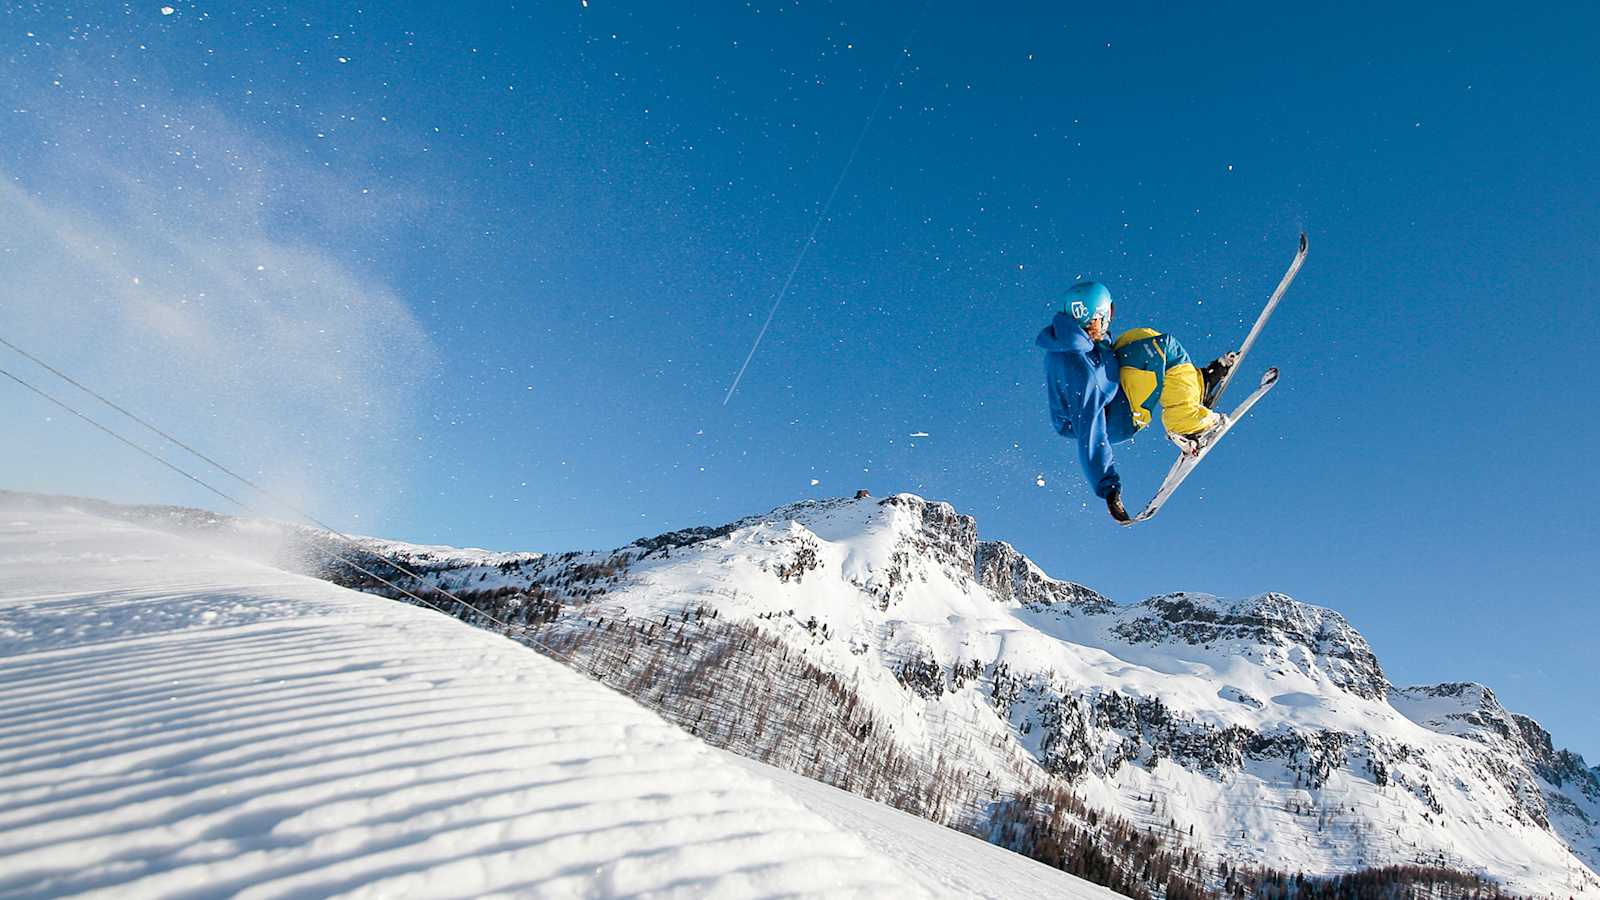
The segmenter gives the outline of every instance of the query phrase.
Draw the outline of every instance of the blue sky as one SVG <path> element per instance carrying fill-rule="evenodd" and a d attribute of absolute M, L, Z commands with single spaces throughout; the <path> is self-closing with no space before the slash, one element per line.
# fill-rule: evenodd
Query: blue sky
<path fill-rule="evenodd" d="M 1591 450 L 1600 444 L 1585 340 L 1597 331 L 1600 142 L 1586 107 L 1600 83 L 1590 46 L 1600 15 L 1580 5 L 1520 9 L 1514 18 L 1487 4 L 1357 8 L 1008 5 L 988 12 L 915 3 L 535 4 L 514 13 L 484 6 L 169 3 L 1 9 L 0 247 L 11 284 L 0 328 L 348 528 L 407 539 L 510 549 L 608 547 L 670 528 L 725 521 L 804 496 L 910 491 L 950 501 L 1047 568 L 1129 602 L 1177 588 L 1237 596 L 1273 589 L 1344 612 L 1369 637 L 1396 683 L 1479 680 L 1600 763 L 1592 652 L 1600 624 Z M 1247 367 L 1280 366 L 1283 382 L 1151 524 L 1117 529 L 1082 483 L 1071 447 L 1050 432 L 1034 338 L 1062 287 L 1084 276 L 1107 282 L 1118 300 L 1119 326 L 1171 331 L 1204 360 L 1239 342 L 1305 230 L 1311 257 Z M 0 445 L 8 487 L 218 506 L 222 504 L 13 389 L 0 394 L 19 436 Z M 722 402 L 888 77 L 886 98 L 736 394 Z M 1130 496 L 1152 492 L 1172 453 L 1154 433 L 1118 450 Z"/>

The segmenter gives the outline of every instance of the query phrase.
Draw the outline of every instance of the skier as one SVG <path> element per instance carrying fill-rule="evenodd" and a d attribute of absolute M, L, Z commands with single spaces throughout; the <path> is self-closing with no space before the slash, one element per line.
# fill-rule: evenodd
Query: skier
<path fill-rule="evenodd" d="M 1128 440 L 1153 420 L 1154 405 L 1161 404 L 1163 424 L 1185 453 L 1196 453 L 1225 428 L 1226 417 L 1203 406 L 1227 371 L 1231 358 L 1225 357 L 1198 371 L 1176 339 L 1149 328 L 1130 329 L 1113 343 L 1108 340 L 1113 307 L 1110 291 L 1101 283 L 1086 281 L 1071 285 L 1064 298 L 1063 308 L 1039 334 L 1035 343 L 1046 351 L 1045 368 L 1048 403 L 1056 432 L 1077 442 L 1081 467 L 1096 496 L 1105 500 L 1110 513 L 1119 523 L 1130 521 L 1121 499 L 1121 484 L 1111 445 Z"/>

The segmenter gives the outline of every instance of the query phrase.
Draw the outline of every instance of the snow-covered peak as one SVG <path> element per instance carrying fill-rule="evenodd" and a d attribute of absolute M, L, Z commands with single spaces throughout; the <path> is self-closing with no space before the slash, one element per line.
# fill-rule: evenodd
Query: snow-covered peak
<path fill-rule="evenodd" d="M 724 525 L 695 527 L 639 540 L 615 552 L 635 563 L 634 570 L 641 573 L 682 567 L 664 565 L 662 560 L 692 557 L 702 562 L 690 567 L 698 574 L 706 573 L 705 561 L 714 560 L 718 566 L 749 566 L 778 573 L 783 582 L 800 582 L 808 571 L 827 569 L 832 611 L 838 615 L 862 600 L 886 610 L 897 604 L 912 584 L 942 586 L 941 594 L 970 595 L 978 541 L 976 521 L 943 502 L 929 501 L 910 493 L 875 499 L 863 492 L 855 497 L 799 501 Z M 706 590 L 703 578 L 680 585 L 682 591 Z"/>
<path fill-rule="evenodd" d="M 890 552 L 904 545 L 909 545 L 927 558 L 970 573 L 977 543 L 977 527 L 975 518 L 958 513 L 948 502 L 932 501 L 907 493 L 877 499 L 863 492 L 852 498 L 829 498 L 794 502 L 720 526 L 704 526 L 684 529 L 634 541 L 630 546 L 648 551 L 687 546 L 763 526 L 798 525 L 821 540 L 833 543 L 871 544 Z"/>
<path fill-rule="evenodd" d="M 1534 719 L 1505 709 L 1489 687 L 1473 682 L 1455 682 L 1436 685 L 1391 690 L 1390 703 L 1410 720 L 1433 731 L 1483 743 L 1506 745 L 1520 755 L 1538 775 L 1557 788 L 1572 783 L 1582 792 L 1600 802 L 1600 782 L 1581 756 L 1555 747 L 1551 734 Z"/>
<path fill-rule="evenodd" d="M 1512 716 L 1500 703 L 1491 688 L 1472 682 L 1453 682 L 1443 684 L 1392 689 L 1389 697 L 1391 705 L 1412 721 L 1435 732 L 1481 741 L 1492 738 L 1509 741 L 1520 741 L 1520 730 Z"/>
<path fill-rule="evenodd" d="M 1389 684 L 1368 642 L 1339 612 L 1301 602 L 1281 593 L 1269 592 L 1241 600 L 1227 600 L 1207 594 L 1182 592 L 1152 598 L 1133 607 L 1111 633 L 1131 643 L 1180 643 L 1206 646 L 1227 643 L 1252 645 L 1279 651 L 1303 650 L 1334 685 L 1368 700 L 1382 697 Z"/>
<path fill-rule="evenodd" d="M 1100 615 L 1114 611 L 1117 607 L 1112 601 L 1092 589 L 1077 583 L 1052 578 L 1009 543 L 1001 541 L 986 541 L 978 543 L 975 570 L 977 580 L 999 600 L 1029 607 L 1048 607 L 1069 613 L 1082 612 L 1091 615 Z"/>

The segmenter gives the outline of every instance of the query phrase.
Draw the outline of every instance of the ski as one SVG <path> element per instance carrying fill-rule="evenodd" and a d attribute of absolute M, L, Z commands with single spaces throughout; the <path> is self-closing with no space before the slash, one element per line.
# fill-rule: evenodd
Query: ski
<path fill-rule="evenodd" d="M 1141 512 L 1123 524 L 1129 526 L 1152 518 L 1165 502 L 1199 463 L 1253 405 L 1275 385 L 1279 374 L 1277 368 L 1270 368 L 1263 376 L 1257 389 L 1229 415 L 1229 421 L 1221 433 L 1195 455 L 1181 454 L 1172 466 L 1156 494 Z M 1307 235 L 1301 232 L 1298 249 L 1287 270 L 1261 312 L 1238 351 L 1238 357 L 1225 375 L 1210 403 L 1218 403 L 1243 363 L 1246 356 L 1302 266 L 1308 251 Z"/>
<path fill-rule="evenodd" d="M 1308 249 L 1307 235 L 1302 231 L 1297 252 L 1286 272 L 1264 307 L 1239 350 L 1237 360 L 1224 376 L 1223 380 L 1212 402 L 1219 402 L 1234 376 L 1239 370 L 1246 356 L 1299 271 L 1307 255 Z"/>
<path fill-rule="evenodd" d="M 1155 495 L 1142 511 L 1123 524 L 1129 526 L 1152 518 L 1186 478 L 1239 421 L 1277 382 L 1279 374 L 1277 368 L 1269 368 L 1263 376 L 1257 389 L 1229 414 L 1229 420 L 1219 434 L 1195 455 L 1182 454 L 1173 466 Z"/>

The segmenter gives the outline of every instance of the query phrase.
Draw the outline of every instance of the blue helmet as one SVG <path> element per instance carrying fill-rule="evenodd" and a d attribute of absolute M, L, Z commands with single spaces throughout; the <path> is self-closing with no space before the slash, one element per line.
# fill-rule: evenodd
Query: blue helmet
<path fill-rule="evenodd" d="M 1110 316 L 1112 300 L 1109 290 L 1102 283 L 1091 281 L 1081 281 L 1068 288 L 1063 299 L 1064 310 L 1076 320 L 1080 326 L 1086 326 L 1096 317 L 1101 315 Z"/>

